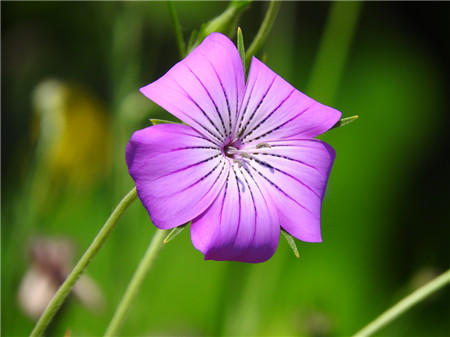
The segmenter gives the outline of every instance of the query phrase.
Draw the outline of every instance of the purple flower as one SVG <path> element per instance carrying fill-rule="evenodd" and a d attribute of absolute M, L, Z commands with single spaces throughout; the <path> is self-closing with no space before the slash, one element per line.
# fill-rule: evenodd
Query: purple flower
<path fill-rule="evenodd" d="M 231 40 L 219 33 L 212 33 L 186 57 L 167 72 L 162 78 L 140 89 L 144 95 L 187 124 L 158 124 L 133 133 L 126 150 L 126 159 L 130 174 L 135 181 L 138 195 L 154 224 L 161 229 L 170 229 L 191 221 L 191 236 L 193 245 L 205 255 L 205 259 L 238 261 L 256 263 L 265 261 L 273 255 L 278 244 L 281 227 L 296 238 L 309 242 L 321 242 L 320 222 L 321 206 L 328 178 L 335 155 L 333 148 L 321 141 L 312 138 L 328 130 L 339 120 L 341 113 L 317 102 L 298 91 L 257 59 L 253 58 L 246 84 L 243 66 L 238 52 Z"/>

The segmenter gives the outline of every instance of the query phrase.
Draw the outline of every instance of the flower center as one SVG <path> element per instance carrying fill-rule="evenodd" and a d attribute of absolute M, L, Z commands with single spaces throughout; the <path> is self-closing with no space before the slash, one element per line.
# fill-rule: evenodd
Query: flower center
<path fill-rule="evenodd" d="M 233 159 L 237 159 L 240 153 L 241 141 L 239 139 L 232 141 L 224 146 L 223 150 L 226 157 Z"/>

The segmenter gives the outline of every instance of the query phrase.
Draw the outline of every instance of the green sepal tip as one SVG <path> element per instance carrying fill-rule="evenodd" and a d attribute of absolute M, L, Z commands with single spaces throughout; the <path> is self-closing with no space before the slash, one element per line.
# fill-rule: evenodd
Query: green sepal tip
<path fill-rule="evenodd" d="M 186 222 L 186 224 L 173 228 L 171 231 L 164 240 L 163 243 L 166 244 L 179 234 L 184 230 L 187 224 Z"/>
<path fill-rule="evenodd" d="M 283 229 L 281 229 L 281 232 L 292 250 L 295 256 L 298 258 L 300 257 L 299 252 L 294 239 L 292 236 Z"/>
<path fill-rule="evenodd" d="M 353 116 L 340 119 L 331 129 L 337 128 L 351 123 L 359 118 L 359 116 L 357 115 Z"/>
<path fill-rule="evenodd" d="M 246 66 L 245 63 L 245 50 L 243 36 L 242 31 L 240 27 L 238 27 L 237 30 L 237 48 L 241 58 L 243 65 L 245 71 Z"/>
<path fill-rule="evenodd" d="M 174 121 L 165 120 L 159 119 L 149 119 L 149 120 L 152 125 L 165 124 L 181 124 L 181 123 Z"/>

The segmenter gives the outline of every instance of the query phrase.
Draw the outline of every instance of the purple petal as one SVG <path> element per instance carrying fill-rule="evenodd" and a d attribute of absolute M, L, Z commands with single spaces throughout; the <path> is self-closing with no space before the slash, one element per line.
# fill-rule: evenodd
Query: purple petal
<path fill-rule="evenodd" d="M 332 147 L 321 141 L 313 139 L 297 140 L 274 141 L 270 143 L 270 147 L 248 150 L 251 158 L 247 163 L 258 177 L 260 184 L 264 185 L 277 208 L 280 224 L 285 230 L 298 239 L 310 242 L 321 242 L 320 226 L 321 206 L 331 168 L 335 157 L 335 153 Z"/>
<path fill-rule="evenodd" d="M 266 141 L 281 139 L 314 137 L 328 130 L 339 120 L 341 113 L 335 109 L 322 105 L 300 92 L 254 57 L 251 64 L 245 95 L 238 120 L 238 133 L 245 143 Z"/>
<path fill-rule="evenodd" d="M 222 34 L 212 33 L 184 59 L 171 68 L 165 75 L 156 81 L 142 88 L 141 92 L 147 97 L 181 120 L 190 125 L 205 136 L 219 144 L 229 136 L 236 119 L 239 107 L 242 100 L 245 88 L 245 82 L 243 66 L 238 52 L 232 41 Z"/>
<path fill-rule="evenodd" d="M 148 212 L 154 224 L 161 229 L 169 229 L 183 224 L 191 220 L 206 210 L 217 196 L 224 185 L 230 164 L 223 156 L 220 148 L 189 126 L 172 124 L 160 124 L 135 132 L 126 148 L 126 160 L 130 174 L 135 181 L 139 198 Z"/>
<path fill-rule="evenodd" d="M 266 261 L 274 254 L 279 240 L 280 227 L 276 209 L 271 200 L 255 182 L 253 178 L 243 167 L 239 168 L 236 164 L 229 174 L 226 182 L 218 197 L 207 211 L 192 222 L 191 233 L 193 245 L 205 255 L 205 259 L 237 261 L 255 263 Z"/>

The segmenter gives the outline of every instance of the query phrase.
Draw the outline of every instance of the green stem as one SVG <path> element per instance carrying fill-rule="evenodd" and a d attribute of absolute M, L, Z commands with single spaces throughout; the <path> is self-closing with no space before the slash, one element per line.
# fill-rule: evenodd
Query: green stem
<path fill-rule="evenodd" d="M 176 37 L 178 51 L 181 59 L 185 57 L 185 45 L 182 34 L 181 30 L 181 26 L 176 12 L 173 3 L 173 1 L 168 1 L 168 5 L 171 19 L 173 24 Z"/>
<path fill-rule="evenodd" d="M 421 301 L 445 286 L 450 283 L 450 269 L 445 272 L 433 280 L 421 287 L 389 309 L 354 335 L 354 337 L 362 337 L 369 336 L 383 327 Z"/>
<path fill-rule="evenodd" d="M 118 221 L 128 208 L 137 198 L 136 188 L 133 188 L 121 201 L 116 207 L 89 247 L 68 276 L 65 281 L 58 290 L 50 302 L 31 333 L 29 337 L 34 337 L 41 336 L 68 295 L 78 279 L 90 263 L 93 258 L 109 236 L 112 230 Z"/>
<path fill-rule="evenodd" d="M 246 60 L 245 64 L 250 64 L 253 55 L 254 55 L 259 51 L 266 39 L 268 34 L 270 31 L 275 20 L 281 1 L 271 1 L 262 24 L 256 36 L 247 50 L 246 55 Z"/>
<path fill-rule="evenodd" d="M 123 296 L 107 329 L 104 336 L 117 336 L 118 331 L 126 316 L 128 310 L 132 302 L 136 296 L 155 259 L 157 254 L 163 245 L 163 241 L 166 235 L 165 231 L 161 230 L 157 230 L 151 241 L 151 242 L 137 268 Z"/>
<path fill-rule="evenodd" d="M 306 92 L 310 96 L 328 104 L 332 103 L 341 75 L 343 71 L 360 12 L 362 2 L 344 2 L 336 1 L 331 4 L 330 12 L 316 58 L 313 67 L 309 85 Z"/>

